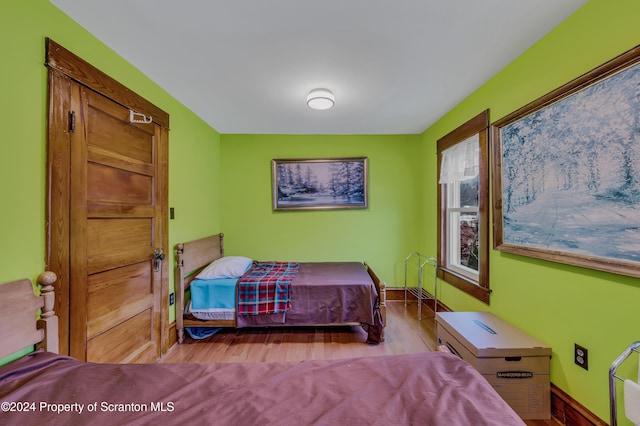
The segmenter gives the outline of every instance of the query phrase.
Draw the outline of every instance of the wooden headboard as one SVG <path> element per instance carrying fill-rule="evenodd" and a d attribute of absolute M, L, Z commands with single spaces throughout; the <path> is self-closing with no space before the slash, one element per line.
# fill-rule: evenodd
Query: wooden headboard
<path fill-rule="evenodd" d="M 35 296 L 32 284 L 29 280 L 25 279 L 0 284 L 0 312 L 2 316 L 0 323 L 0 358 L 6 357 L 35 344 L 37 349 L 41 348 L 54 353 L 58 353 L 58 318 L 54 312 L 54 290 L 53 285 L 57 279 L 56 273 L 48 271 L 40 274 L 37 280 L 41 287 L 41 296 Z M 36 321 L 37 311 L 42 308 L 40 319 Z"/>
<path fill-rule="evenodd" d="M 190 277 L 213 261 L 224 256 L 223 234 L 219 233 L 208 237 L 184 243 L 180 243 L 176 245 L 176 284 L 181 276 L 184 281 L 186 286 L 191 281 Z"/>
<path fill-rule="evenodd" d="M 224 256 L 223 234 L 219 233 L 208 237 L 184 243 L 180 243 L 176 245 L 176 264 L 174 282 L 176 290 L 176 325 L 178 330 L 183 330 L 183 316 L 185 304 L 185 292 L 197 274 L 211 262 Z M 182 339 L 180 335 L 177 338 Z"/>

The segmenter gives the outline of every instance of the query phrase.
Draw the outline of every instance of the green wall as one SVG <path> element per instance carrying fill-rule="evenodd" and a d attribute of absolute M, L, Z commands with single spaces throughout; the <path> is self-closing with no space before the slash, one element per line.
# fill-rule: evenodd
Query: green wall
<path fill-rule="evenodd" d="M 45 65 L 45 37 L 49 37 L 130 88 L 170 114 L 171 129 L 169 135 L 169 199 L 176 212 L 176 219 L 169 222 L 169 241 L 172 248 L 176 242 L 202 237 L 218 230 L 221 222 L 220 194 L 220 135 L 214 130 L 139 71 L 108 48 L 46 0 L 2 0 L 0 12 L 0 38 L 2 42 L 3 65 L 0 69 L 0 126 L 3 130 L 0 161 L 0 195 L 3 207 L 0 212 L 0 283 L 25 277 L 33 281 L 44 268 L 45 248 L 45 192 L 47 73 Z M 173 267 L 170 267 L 170 280 L 173 287 Z"/>
<path fill-rule="evenodd" d="M 631 343 L 640 339 L 637 314 L 640 297 L 640 279 L 601 272 L 492 251 L 490 257 L 491 306 L 487 306 L 474 300 L 445 283 L 441 283 L 441 294 L 445 304 L 457 311 L 476 310 L 489 310 L 515 324 L 553 347 L 550 380 L 604 420 L 609 420 L 608 395 L 608 368 L 617 355 Z M 489 108 L 492 122 L 535 99 L 566 83 L 640 43 L 640 3 L 636 0 L 592 0 L 495 76 L 421 135 L 426 166 L 421 178 L 424 183 L 421 199 L 435 199 L 436 159 L 433 153 L 438 139 L 481 111 Z M 426 252 L 434 252 L 436 209 L 426 205 L 420 246 Z M 589 370 L 585 371 L 573 363 L 574 342 L 589 348 Z M 629 375 L 636 374 L 633 367 Z"/>
<path fill-rule="evenodd" d="M 417 199 L 420 164 L 418 157 L 420 139 L 418 135 L 222 135 L 223 221 L 223 231 L 225 235 L 225 249 L 228 254 L 243 255 L 262 260 L 330 261 L 341 260 L 367 261 L 388 285 L 401 284 L 402 258 L 416 247 L 419 238 L 418 227 L 420 220 Z M 369 172 L 369 208 L 361 210 L 276 211 L 272 210 L 271 160 L 275 158 L 330 158 L 368 156 Z"/>
<path fill-rule="evenodd" d="M 639 43 L 640 2 L 636 0 L 592 0 L 421 135 L 375 136 L 221 135 L 46 0 L 1 0 L 0 29 L 4 66 L 0 68 L 0 123 L 3 130 L 0 161 L 0 194 L 3 208 L 0 214 L 0 282 L 26 277 L 32 280 L 44 269 L 44 245 L 47 75 L 44 60 L 44 37 L 53 39 L 171 114 L 169 181 L 169 205 L 175 208 L 176 218 L 170 222 L 170 245 L 217 232 L 225 232 L 227 254 L 242 254 L 256 258 L 313 260 L 366 259 L 389 285 L 402 284 L 402 258 L 415 248 L 427 255 L 435 255 L 436 217 L 436 172 L 435 141 L 482 110 L 490 108 L 492 122 Z M 491 310 L 553 346 L 552 381 L 603 419 L 608 419 L 607 373 L 610 362 L 627 344 L 639 339 L 635 314 L 640 296 L 640 280 L 493 251 L 490 256 L 492 297 L 490 306 L 481 304 L 442 282 L 440 289 L 444 302 L 455 310 Z M 271 158 L 340 157 L 366 155 L 369 159 L 369 206 L 368 210 L 273 212 L 271 206 Z M 572 354 L 574 341 L 590 349 L 589 372 L 573 365 Z"/>

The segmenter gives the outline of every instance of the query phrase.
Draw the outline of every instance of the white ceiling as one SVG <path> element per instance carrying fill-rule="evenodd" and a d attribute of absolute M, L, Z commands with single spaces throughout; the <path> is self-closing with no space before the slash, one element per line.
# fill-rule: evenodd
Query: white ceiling
<path fill-rule="evenodd" d="M 291 134 L 393 134 L 420 133 L 580 7 L 586 0 L 171 0 L 49 0 L 55 5 L 162 87 L 220 133 Z M 307 92 L 318 87 L 332 89 L 336 99 L 335 108 L 323 111 L 310 110 L 306 105 Z"/>

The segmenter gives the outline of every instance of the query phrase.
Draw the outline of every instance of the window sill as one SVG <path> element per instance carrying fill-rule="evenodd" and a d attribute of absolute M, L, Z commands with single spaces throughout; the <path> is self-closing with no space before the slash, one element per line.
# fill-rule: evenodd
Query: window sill
<path fill-rule="evenodd" d="M 439 267 L 438 272 L 438 277 L 451 285 L 472 296 L 486 304 L 489 304 L 490 296 L 490 290 L 480 285 L 478 282 L 470 280 L 452 270 L 443 267 Z"/>

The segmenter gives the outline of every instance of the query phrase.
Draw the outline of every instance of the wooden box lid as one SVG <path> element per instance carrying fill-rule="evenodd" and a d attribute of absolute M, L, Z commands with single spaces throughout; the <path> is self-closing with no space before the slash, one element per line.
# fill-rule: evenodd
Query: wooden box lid
<path fill-rule="evenodd" d="M 435 315 L 438 326 L 442 326 L 473 354 L 478 358 L 489 357 L 528 356 L 551 356 L 551 347 L 536 339 L 526 333 L 489 312 L 440 312 Z"/>

